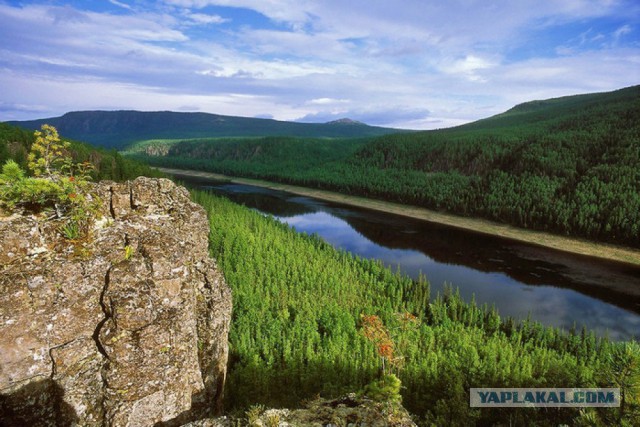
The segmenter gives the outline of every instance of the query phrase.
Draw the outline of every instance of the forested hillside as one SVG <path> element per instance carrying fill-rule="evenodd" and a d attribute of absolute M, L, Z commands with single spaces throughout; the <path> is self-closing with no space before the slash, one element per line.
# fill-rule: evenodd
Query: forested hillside
<path fill-rule="evenodd" d="M 501 318 L 494 309 L 464 302 L 453 289 L 432 299 L 427 278 L 415 281 L 390 271 L 378 262 L 358 258 L 334 249 L 318 237 L 299 234 L 287 225 L 221 198 L 195 191 L 192 197 L 208 211 L 211 230 L 208 244 L 234 294 L 226 395 L 228 408 L 242 411 L 254 404 L 294 407 L 317 394 L 332 396 L 361 389 L 380 377 L 384 359 L 386 372 L 392 371 L 401 379 L 403 403 L 423 425 L 514 424 L 557 425 L 561 424 L 606 425 L 625 423 L 633 425 L 639 421 L 638 385 L 640 349 L 635 342 L 613 343 L 586 331 L 567 333 L 529 321 L 520 323 Z M 587 409 L 478 409 L 469 407 L 469 387 L 622 387 L 625 401 L 622 409 L 591 408 Z M 86 145 L 74 143 L 71 149 L 76 161 L 89 160 L 97 166 L 96 176 L 120 179 L 150 170 L 113 152 L 94 151 Z M 31 133 L 0 124 L 0 156 L 24 162 L 26 148 L 34 141 Z M 363 331 L 370 319 L 379 319 L 390 337 L 382 346 L 372 344 Z M 246 152 L 239 150 L 238 158 L 245 163 L 262 155 L 249 145 Z M 353 158 L 362 152 L 364 146 L 345 144 L 343 156 Z M 341 160 L 329 161 L 334 153 L 316 151 L 316 158 L 331 164 L 347 164 Z M 313 158 L 302 166 L 311 167 Z"/>
<path fill-rule="evenodd" d="M 357 390 L 379 377 L 383 362 L 377 349 L 363 334 L 364 324 L 371 318 L 361 316 L 379 316 L 392 339 L 384 353 L 388 366 L 401 378 L 403 403 L 424 425 L 574 425 L 607 425 L 638 421 L 638 390 L 627 389 L 625 409 L 571 409 L 541 408 L 477 409 L 469 407 L 469 387 L 602 387 L 615 384 L 637 384 L 640 350 L 636 342 L 612 343 L 585 331 L 568 334 L 527 321 L 517 324 L 510 320 L 501 320 L 495 310 L 464 303 L 453 290 L 430 301 L 430 286 L 426 279 L 414 281 L 393 273 L 378 262 L 357 258 L 333 248 L 316 236 L 301 235 L 288 226 L 230 201 L 196 191 L 193 198 L 207 209 L 210 217 L 210 251 L 217 259 L 233 292 L 233 314 L 230 338 L 230 356 L 226 397 L 229 409 L 245 409 L 254 403 L 275 407 L 294 407 L 317 394 L 327 397 Z"/>
<path fill-rule="evenodd" d="M 467 216 L 481 217 L 522 227 L 638 247 L 640 243 L 640 85 L 609 93 L 584 95 L 525 103 L 497 116 L 452 129 L 391 135 L 374 138 L 354 150 L 337 151 L 334 155 L 317 154 L 321 146 L 331 152 L 334 142 L 320 140 L 296 147 L 291 140 L 265 139 L 257 142 L 235 141 L 238 155 L 234 155 L 233 144 L 216 140 L 172 143 L 163 156 L 139 154 L 138 158 L 152 164 L 262 178 L 417 205 Z M 249 149 L 251 155 L 241 155 Z"/>
<path fill-rule="evenodd" d="M 70 153 L 74 163 L 81 163 L 87 161 L 93 164 L 94 168 L 90 174 L 96 180 L 108 179 L 118 181 L 132 179 L 138 176 L 162 176 L 162 174 L 143 163 L 124 157 L 114 150 L 109 151 L 97 148 L 85 143 L 71 141 Z M 23 169 L 27 170 L 27 156 L 34 141 L 34 133 L 5 123 L 0 123 L 0 167 L 10 158 L 15 160 Z"/>
<path fill-rule="evenodd" d="M 42 124 L 49 124 L 57 128 L 60 134 L 66 137 L 91 143 L 102 147 L 122 149 L 132 142 L 151 139 L 231 137 L 294 136 L 299 137 L 353 137 L 376 136 L 403 131 L 395 129 L 371 126 L 356 121 L 342 120 L 326 123 L 308 123 L 290 122 L 256 118 L 229 116 L 205 113 L 120 111 L 80 111 L 68 113 L 59 117 L 9 123 L 28 129 L 38 130 Z"/>
<path fill-rule="evenodd" d="M 331 163 L 340 162 L 355 155 L 362 147 L 371 142 L 369 138 L 343 138 L 337 139 L 281 137 L 263 137 L 259 138 L 213 138 L 182 140 L 151 140 L 138 142 L 122 153 L 127 156 L 154 163 L 154 159 L 145 156 L 167 156 L 163 161 L 170 163 L 177 159 L 185 159 L 188 167 L 193 159 L 199 159 L 201 167 L 206 169 L 209 163 L 217 169 L 248 176 L 267 176 L 277 179 L 292 177 L 313 170 Z"/>

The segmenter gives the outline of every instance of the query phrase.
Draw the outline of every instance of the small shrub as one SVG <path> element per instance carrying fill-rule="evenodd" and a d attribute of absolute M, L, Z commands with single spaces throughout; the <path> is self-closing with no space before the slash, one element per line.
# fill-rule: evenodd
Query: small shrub
<path fill-rule="evenodd" d="M 2 178 L 8 181 L 14 183 L 19 181 L 24 178 L 24 172 L 20 166 L 12 159 L 7 160 L 2 169 Z"/>
<path fill-rule="evenodd" d="M 376 380 L 367 385 L 364 390 L 364 395 L 373 400 L 378 402 L 398 404 L 401 402 L 402 398 L 400 394 L 401 384 L 400 379 L 393 374 L 387 374 L 381 380 Z"/>
<path fill-rule="evenodd" d="M 263 412 L 264 412 L 265 408 L 263 405 L 253 405 L 246 411 L 245 415 L 250 426 L 255 426 L 259 425 L 260 417 Z"/>
<path fill-rule="evenodd" d="M 69 221 L 63 225 L 60 229 L 61 234 L 68 240 L 74 240 L 80 238 L 80 229 L 77 223 L 73 221 Z"/>
<path fill-rule="evenodd" d="M 28 156 L 28 167 L 34 176 L 28 176 L 15 161 L 9 160 L 3 165 L 0 177 L 0 203 L 10 211 L 18 209 L 36 212 L 51 211 L 55 213 L 52 217 L 62 221 L 59 231 L 65 238 L 74 239 L 87 235 L 98 209 L 98 198 L 89 191 L 91 163 L 74 164 L 68 152 L 69 142 L 61 142 L 55 127 L 43 124 L 42 131 L 35 131 L 36 139 Z"/>
<path fill-rule="evenodd" d="M 45 124 L 41 127 L 41 131 L 35 131 L 34 134 L 36 138 L 31 148 L 28 158 L 28 168 L 33 171 L 35 177 L 44 177 L 52 180 L 65 166 L 69 167 L 71 164 L 71 158 L 64 153 L 68 148 L 70 144 L 60 140 L 57 130 L 52 126 Z"/>
<path fill-rule="evenodd" d="M 275 412 L 271 412 L 267 414 L 266 413 L 265 420 L 266 427 L 277 427 L 280 425 L 281 417 L 279 413 Z"/>

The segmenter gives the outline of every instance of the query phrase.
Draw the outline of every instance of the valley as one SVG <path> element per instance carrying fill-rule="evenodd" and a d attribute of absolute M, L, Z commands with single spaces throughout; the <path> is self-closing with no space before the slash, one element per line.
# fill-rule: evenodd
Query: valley
<path fill-rule="evenodd" d="M 419 207 L 464 217 L 485 219 L 524 229 L 636 248 L 640 247 L 640 150 L 638 135 L 640 130 L 640 85 L 607 93 L 575 96 L 519 105 L 502 114 L 459 127 L 434 131 L 392 134 L 371 138 L 339 138 L 335 139 L 286 137 L 177 139 L 158 142 L 146 141 L 130 145 L 126 152 L 129 157 L 156 166 L 210 172 L 239 177 L 261 179 Z M 148 149 L 160 143 L 162 155 L 150 155 Z"/>
<path fill-rule="evenodd" d="M 296 187 L 280 186 L 276 189 L 234 180 L 216 180 L 201 174 L 187 175 L 178 171 L 165 170 L 190 187 L 212 192 L 277 219 L 302 233 L 317 235 L 337 249 L 346 251 L 355 256 L 380 261 L 388 268 L 417 280 L 423 275 L 430 281 L 432 294 L 443 294 L 447 285 L 457 289 L 464 301 L 495 307 L 501 315 L 521 321 L 528 319 L 566 330 L 583 327 L 614 340 L 640 339 L 640 289 L 638 282 L 640 266 L 574 255 L 533 245 L 524 241 L 506 238 L 502 235 L 479 233 L 473 230 L 400 214 L 400 206 L 394 205 L 397 210 L 373 210 L 369 207 L 331 198 L 331 193 L 310 193 Z"/>
<path fill-rule="evenodd" d="M 640 426 L 640 0 L 522 1 L 340 1 L 116 0 L 102 1 L 0 0 L 0 426 L 173 427 L 305 427 Z"/>
<path fill-rule="evenodd" d="M 260 187 L 295 194 L 366 209 L 378 211 L 448 226 L 473 232 L 496 236 L 560 251 L 625 263 L 636 266 L 640 266 L 640 250 L 631 248 L 560 236 L 553 234 L 523 229 L 485 220 L 463 217 L 406 205 L 349 195 L 330 191 L 273 182 L 257 179 L 243 178 L 207 172 L 159 167 L 158 170 L 182 180 L 190 181 L 199 179 L 225 182 Z M 624 291 L 640 297 L 640 289 L 623 287 Z M 614 282 L 608 286 L 615 286 Z"/>
<path fill-rule="evenodd" d="M 139 175 L 174 175 L 192 187 L 191 197 L 206 210 L 210 227 L 208 246 L 233 294 L 225 400 L 229 410 L 241 413 L 259 405 L 294 408 L 315 395 L 336 396 L 355 390 L 367 390 L 380 376 L 380 351 L 362 334 L 366 319 L 378 319 L 389 332 L 394 356 L 394 371 L 402 385 L 388 398 L 399 399 L 421 425 L 441 425 L 452 419 L 465 424 L 554 424 L 593 420 L 604 424 L 637 416 L 637 405 L 623 411 L 601 410 L 587 414 L 570 410 L 523 412 L 470 409 L 468 388 L 490 384 L 544 387 L 572 384 L 600 387 L 623 381 L 638 359 L 639 302 L 640 148 L 638 141 L 640 85 L 618 91 L 525 103 L 497 116 L 455 128 L 424 132 L 383 131 L 377 136 L 358 133 L 365 125 L 343 121 L 302 129 L 303 135 L 274 135 L 265 130 L 236 128 L 215 134 L 139 130 L 139 114 L 117 113 L 117 124 L 133 116 L 138 118 L 124 127 L 134 142 L 108 131 L 100 137 L 113 139 L 120 152 L 73 141 L 67 153 L 73 161 L 91 163 L 90 178 L 123 181 Z M 30 132 L 4 123 L 0 128 L 0 159 L 16 162 L 7 171 L 27 168 L 34 137 Z M 311 130 L 348 126 L 352 135 L 329 136 Z M 16 173 L 4 176 L 2 190 L 11 195 L 11 179 L 28 180 Z M 634 382 L 621 386 L 635 400 Z M 105 128 L 84 126 L 96 135 L 115 126 Z M 121 201 L 135 212 L 136 204 L 126 197 Z M 125 244 L 124 262 L 132 255 Z"/>

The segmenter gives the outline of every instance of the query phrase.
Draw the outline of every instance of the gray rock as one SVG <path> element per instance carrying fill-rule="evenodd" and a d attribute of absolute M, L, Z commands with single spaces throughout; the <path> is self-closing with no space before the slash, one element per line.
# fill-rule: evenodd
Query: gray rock
<path fill-rule="evenodd" d="M 337 427 L 341 426 L 396 427 L 417 427 L 410 415 L 402 405 L 398 403 L 376 401 L 351 393 L 336 399 L 324 399 L 319 397 L 306 402 L 302 408 L 296 409 L 268 409 L 258 406 L 254 407 L 241 418 L 231 419 L 231 425 L 246 425 L 260 427 L 272 426 L 285 427 Z M 183 427 L 198 427 L 202 424 L 190 424 Z M 218 422 L 211 418 L 210 422 Z"/>
<path fill-rule="evenodd" d="M 94 190 L 101 201 L 101 216 L 87 241 L 71 242 L 58 235 L 56 223 L 32 216 L 14 215 L 0 219 L 0 425 L 43 425 L 124 426 L 179 425 L 214 414 L 221 409 L 228 349 L 227 338 L 231 312 L 231 294 L 214 262 L 208 255 L 208 220 L 203 209 L 190 201 L 187 190 L 164 179 L 137 178 L 133 183 L 97 183 Z"/>

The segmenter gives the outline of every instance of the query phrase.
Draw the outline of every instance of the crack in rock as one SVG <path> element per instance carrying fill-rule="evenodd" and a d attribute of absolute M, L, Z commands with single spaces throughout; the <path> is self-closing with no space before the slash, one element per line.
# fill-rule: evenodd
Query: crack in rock
<path fill-rule="evenodd" d="M 100 340 L 100 333 L 104 325 L 112 316 L 112 315 L 105 301 L 105 295 L 108 289 L 112 267 L 109 267 L 105 276 L 103 289 L 102 289 L 99 302 L 103 312 L 105 316 L 97 325 L 92 337 L 94 341 L 99 352 L 108 360 L 110 359 L 105 349 Z"/>

